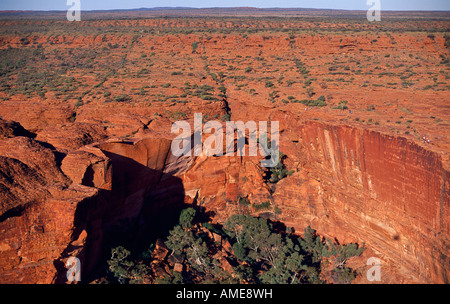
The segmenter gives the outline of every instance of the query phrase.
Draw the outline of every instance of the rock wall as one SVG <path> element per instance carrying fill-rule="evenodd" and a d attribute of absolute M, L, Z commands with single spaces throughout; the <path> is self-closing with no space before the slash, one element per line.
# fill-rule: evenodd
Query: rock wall
<path fill-rule="evenodd" d="M 383 258 L 387 258 L 395 264 L 409 272 L 421 282 L 449 283 L 448 273 L 450 266 L 448 256 L 450 226 L 448 221 L 449 217 L 449 171 L 443 167 L 440 155 L 429 151 L 405 138 L 389 136 L 382 133 L 345 126 L 335 126 L 314 122 L 309 122 L 302 125 L 298 131 L 298 145 L 304 166 L 301 172 L 280 182 L 274 194 L 275 201 L 283 211 L 280 219 L 301 231 L 309 224 L 324 235 L 338 238 L 341 242 L 356 241 L 372 248 Z"/>
<path fill-rule="evenodd" d="M 335 238 L 341 243 L 354 242 L 363 243 L 379 257 L 395 265 L 418 282 L 448 283 L 449 207 L 449 170 L 444 166 L 440 155 L 406 139 L 355 127 L 307 121 L 288 124 L 290 128 L 281 128 L 280 150 L 288 156 L 287 166 L 297 172 L 272 186 L 266 184 L 258 159 L 250 157 L 174 157 L 170 152 L 171 139 L 161 136 L 145 137 L 131 141 L 111 141 L 89 145 L 68 153 L 59 165 L 54 150 L 31 138 L 17 137 L 4 139 L 0 146 L 0 168 L 4 174 L 0 194 L 3 199 L 0 222 L 0 281 L 4 283 L 37 283 L 65 282 L 64 262 L 70 255 L 81 258 L 84 274 L 93 273 L 108 256 L 107 248 L 122 242 L 134 245 L 147 244 L 152 237 L 162 233 L 177 220 L 179 210 L 187 203 L 202 206 L 219 222 L 227 219 L 229 215 L 242 211 L 237 199 L 241 196 L 247 196 L 251 203 L 257 204 L 270 200 L 282 213 L 264 211 L 265 215 L 280 221 L 300 232 L 309 225 L 325 236 Z"/>
<path fill-rule="evenodd" d="M 59 169 L 54 151 L 31 138 L 19 136 L 0 141 L 0 208 L 0 283 L 49 283 L 53 281 L 57 271 L 55 263 L 62 253 L 70 247 L 72 243 L 77 242 L 77 248 L 72 246 L 71 253 L 75 255 L 82 249 L 84 242 L 81 225 L 76 218 L 80 206 L 89 205 L 98 193 L 98 189 L 72 183 Z"/>

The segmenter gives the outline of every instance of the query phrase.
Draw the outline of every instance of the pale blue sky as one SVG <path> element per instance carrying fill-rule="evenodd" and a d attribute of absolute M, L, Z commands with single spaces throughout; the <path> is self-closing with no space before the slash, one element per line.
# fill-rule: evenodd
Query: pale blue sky
<path fill-rule="evenodd" d="M 323 8 L 357 10 L 365 10 L 371 7 L 366 4 L 366 0 L 275 0 L 257 0 L 255 1 L 247 0 L 156 0 L 80 0 L 82 10 L 117 9 L 128 9 L 146 7 L 146 8 L 159 7 L 175 7 L 179 6 L 188 7 L 240 7 L 245 6 L 266 8 L 271 7 Z M 450 11 L 450 0 L 381 0 L 381 6 L 382 10 L 445 10 Z M 67 0 L 0 0 L 0 10 L 64 10 L 68 9 Z"/>

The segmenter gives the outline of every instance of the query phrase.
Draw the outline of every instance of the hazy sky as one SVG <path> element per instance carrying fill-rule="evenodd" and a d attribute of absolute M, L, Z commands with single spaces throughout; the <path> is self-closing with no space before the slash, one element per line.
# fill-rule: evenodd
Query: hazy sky
<path fill-rule="evenodd" d="M 157 7 L 174 7 L 178 6 L 191 7 L 233 7 L 246 6 L 266 8 L 269 7 L 285 7 L 318 8 L 344 9 L 355 10 L 364 10 L 368 9 L 367 0 L 275 0 L 258 0 L 254 1 L 248 0 L 149 0 L 80 0 L 82 10 L 115 9 L 128 9 L 146 7 L 146 8 Z M 381 0 L 381 6 L 382 10 L 450 10 L 450 0 Z M 0 10 L 64 10 L 68 9 L 67 0 L 0 0 Z"/>

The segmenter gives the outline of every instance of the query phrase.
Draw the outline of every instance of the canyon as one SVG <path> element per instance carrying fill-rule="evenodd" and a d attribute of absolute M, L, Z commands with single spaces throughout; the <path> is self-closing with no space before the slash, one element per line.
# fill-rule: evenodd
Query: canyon
<path fill-rule="evenodd" d="M 363 23 L 354 25 L 363 28 L 363 32 L 346 31 L 348 23 L 271 20 L 238 22 L 234 19 L 209 23 L 200 19 L 86 20 L 80 34 L 62 21 L 1 21 L 0 52 L 13 61 L 24 51 L 17 62 L 26 61 L 26 56 L 44 56 L 26 65 L 4 71 L 0 107 L 0 283 L 66 283 L 66 260 L 74 255 L 80 259 L 83 282 L 90 283 L 104 267 L 113 246 L 122 245 L 140 249 L 162 236 L 177 222 L 179 211 L 187 206 L 198 206 L 209 212 L 213 222 L 221 223 L 240 210 L 239 199 L 244 197 L 254 204 L 270 202 L 270 208 L 252 214 L 283 223 L 300 234 L 309 225 L 322 235 L 342 243 L 356 242 L 365 246 L 364 253 L 350 262 L 358 274 L 355 283 L 370 283 L 365 275 L 370 266 L 366 262 L 371 256 L 381 259 L 382 283 L 449 283 L 450 148 L 448 82 L 449 66 L 441 63 L 449 56 L 445 35 L 404 30 L 405 23 L 392 22 L 385 25 L 391 32 L 383 33 Z M 274 184 L 266 180 L 267 169 L 260 167 L 261 156 L 173 156 L 170 145 L 176 135 L 169 132 L 174 121 L 185 120 L 193 125 L 193 113 L 202 113 L 203 120 L 278 121 L 280 128 L 279 150 L 285 155 L 283 163 L 293 173 Z M 328 106 L 318 107 L 304 105 L 298 101 L 323 95 Z M 40 73 L 47 83 L 41 87 L 26 73 Z M 436 21 L 428 27 L 447 28 L 449 21 Z M 243 24 L 262 31 L 239 33 Z M 40 32 L 46 25 L 57 34 Z M 345 98 L 348 109 L 339 108 Z M 410 21 L 411 25 L 423 24 L 419 21 Z M 193 33 L 181 33 L 190 28 Z M 16 88 L 22 82 L 25 88 Z"/>

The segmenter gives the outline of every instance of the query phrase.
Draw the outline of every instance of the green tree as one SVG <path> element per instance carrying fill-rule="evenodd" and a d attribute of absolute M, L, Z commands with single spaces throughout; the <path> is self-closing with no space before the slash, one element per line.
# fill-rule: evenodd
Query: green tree
<path fill-rule="evenodd" d="M 329 256 L 330 254 L 327 248 L 320 236 L 317 235 L 315 230 L 308 226 L 304 231 L 303 239 L 300 240 L 300 244 L 303 250 L 307 251 L 311 256 L 313 263 L 317 263 L 321 261 L 323 256 Z"/>
<path fill-rule="evenodd" d="M 309 253 L 313 263 L 319 266 L 323 257 L 327 257 L 334 261 L 335 268 L 332 275 L 334 280 L 339 283 L 350 283 L 355 277 L 354 273 L 351 269 L 344 267 L 346 262 L 353 257 L 361 255 L 365 248 L 364 247 L 360 247 L 355 243 L 344 244 L 344 245 L 334 243 L 330 240 L 323 239 L 317 235 L 315 230 L 308 226 L 305 230 L 304 236 L 300 241 L 300 245 L 304 251 Z M 317 274 L 316 276 L 309 268 L 309 271 L 314 275 L 310 275 L 310 279 L 314 281 L 320 281 Z"/>
<path fill-rule="evenodd" d="M 270 171 L 270 176 L 269 181 L 272 183 L 276 183 L 282 179 L 294 173 L 294 171 L 292 170 L 287 170 L 283 162 L 285 155 L 281 152 L 280 151 L 278 162 L 276 166 L 271 168 Z"/>
<path fill-rule="evenodd" d="M 183 209 L 180 214 L 179 221 L 180 224 L 183 228 L 188 229 L 192 227 L 193 221 L 196 215 L 196 211 L 194 208 L 190 207 L 189 208 Z"/>
<path fill-rule="evenodd" d="M 345 263 L 351 258 L 353 257 L 360 256 L 364 250 L 366 248 L 362 247 L 359 247 L 358 244 L 354 243 L 344 244 L 345 245 L 335 244 L 329 242 L 329 248 L 330 246 L 329 253 L 330 255 L 335 256 L 335 266 L 338 268 L 344 268 Z"/>
<path fill-rule="evenodd" d="M 192 48 L 192 53 L 195 53 L 198 47 L 199 43 L 196 41 L 191 44 Z"/>
<path fill-rule="evenodd" d="M 185 253 L 187 260 L 192 267 L 196 270 L 202 272 L 207 272 L 209 268 L 211 261 L 208 256 L 209 251 L 207 245 L 200 237 L 196 237 L 193 232 L 182 229 L 181 226 L 177 225 L 170 231 L 170 235 L 165 243 L 168 249 L 172 250 L 173 253 Z"/>
<path fill-rule="evenodd" d="M 350 284 L 355 278 L 355 274 L 353 270 L 347 267 L 343 267 L 341 268 L 335 268 L 333 271 L 331 276 L 336 283 L 341 284 Z"/>
<path fill-rule="evenodd" d="M 108 261 L 109 269 L 117 279 L 119 283 L 124 283 L 129 277 L 129 269 L 135 264 L 127 260 L 127 258 L 131 253 L 123 247 L 119 246 L 112 249 L 111 252 L 111 259 Z"/>
<path fill-rule="evenodd" d="M 155 282 L 157 284 L 181 284 L 185 283 L 182 273 L 177 272 L 172 270 L 171 273 L 171 275 L 166 275 L 162 277 L 156 279 Z"/>
<path fill-rule="evenodd" d="M 180 225 L 176 225 L 169 233 L 169 235 L 167 240 L 165 243 L 168 249 L 172 250 L 175 253 L 183 253 L 185 249 L 189 246 L 195 241 L 193 233 L 190 231 L 184 230 Z"/>
<path fill-rule="evenodd" d="M 121 246 L 111 249 L 111 258 L 108 262 L 109 270 L 113 275 L 117 282 L 121 284 L 128 283 L 143 283 L 148 278 L 150 273 L 150 269 L 145 265 L 141 263 L 136 263 L 128 259 L 131 253 L 131 252 Z"/>
<path fill-rule="evenodd" d="M 250 283 L 254 282 L 254 272 L 253 268 L 247 265 L 238 265 L 237 267 L 233 268 L 234 273 L 236 278 L 241 282 L 250 282 Z"/>
<path fill-rule="evenodd" d="M 282 251 L 283 243 L 281 236 L 271 231 L 272 227 L 265 219 L 246 215 L 240 214 L 238 215 L 232 215 L 224 225 L 224 228 L 227 233 L 234 238 L 241 248 L 234 246 L 238 249 L 239 255 L 248 257 L 252 261 L 262 260 L 267 262 L 273 266 L 278 255 Z"/>
<path fill-rule="evenodd" d="M 252 246 L 249 256 L 255 260 L 262 260 L 267 262 L 270 266 L 274 268 L 281 267 L 280 262 L 282 263 L 284 261 L 285 253 L 285 245 L 280 234 L 275 233 L 271 233 L 267 234 L 263 232 L 264 233 L 257 234 L 252 240 Z"/>
<path fill-rule="evenodd" d="M 350 283 L 355 277 L 354 271 L 344 265 L 350 258 L 361 254 L 364 248 L 354 243 L 342 245 L 320 237 L 315 230 L 308 226 L 305 230 L 303 237 L 296 236 L 289 230 L 278 231 L 272 222 L 265 219 L 243 214 L 237 214 L 230 216 L 223 226 L 204 223 L 202 226 L 230 240 L 235 255 L 226 257 L 231 265 L 239 265 L 233 268 L 234 276 L 223 268 L 221 260 L 215 259 L 211 256 L 220 250 L 219 243 L 215 242 L 207 231 L 197 226 L 191 226 L 197 213 L 193 208 L 189 208 L 180 213 L 180 224 L 174 227 L 170 232 L 165 243 L 168 249 L 175 253 L 185 255 L 187 266 L 183 274 L 173 271 L 169 276 L 157 279 L 155 283 L 259 283 L 282 284 L 315 283 L 324 283 L 321 279 L 321 269 L 323 258 L 327 257 L 329 261 L 334 262 L 334 269 L 331 273 L 332 279 L 337 283 Z M 153 257 L 153 245 L 139 256 L 133 257 L 130 251 L 121 246 L 112 249 L 111 258 L 108 262 L 109 272 L 112 276 L 111 282 L 126 283 L 145 283 L 153 281 L 148 263 Z"/>
<path fill-rule="evenodd" d="M 288 254 L 286 253 L 277 259 L 275 267 L 270 268 L 267 272 L 263 273 L 260 277 L 261 283 L 274 284 L 294 284 L 301 283 L 300 278 L 302 272 L 306 269 L 306 265 L 303 264 L 304 257 L 298 252 L 291 252 Z"/>
<path fill-rule="evenodd" d="M 186 255 L 189 263 L 192 267 L 198 271 L 206 273 L 211 269 L 210 265 L 211 261 L 208 255 L 208 248 L 205 242 L 198 238 L 197 238 L 187 247 L 186 251 Z"/>
<path fill-rule="evenodd" d="M 241 260 L 246 260 L 247 256 L 246 249 L 239 243 L 237 242 L 233 244 L 232 249 L 233 247 L 233 252 L 236 257 Z"/>
<path fill-rule="evenodd" d="M 225 231 L 246 249 L 254 250 L 258 250 L 259 246 L 258 242 L 262 239 L 269 237 L 270 233 L 270 229 L 267 221 L 261 218 L 240 214 L 236 214 L 231 216 L 224 225 Z"/>
<path fill-rule="evenodd" d="M 281 284 L 294 283 L 298 283 L 300 274 L 305 268 L 303 264 L 304 257 L 300 253 L 300 247 L 291 239 L 273 231 L 273 227 L 267 220 L 246 215 L 232 215 L 223 226 L 225 230 L 236 242 L 233 246 L 234 251 L 237 258 L 244 260 L 255 266 L 262 262 L 269 266 L 269 270 L 259 276 L 259 280 L 263 283 Z"/>

